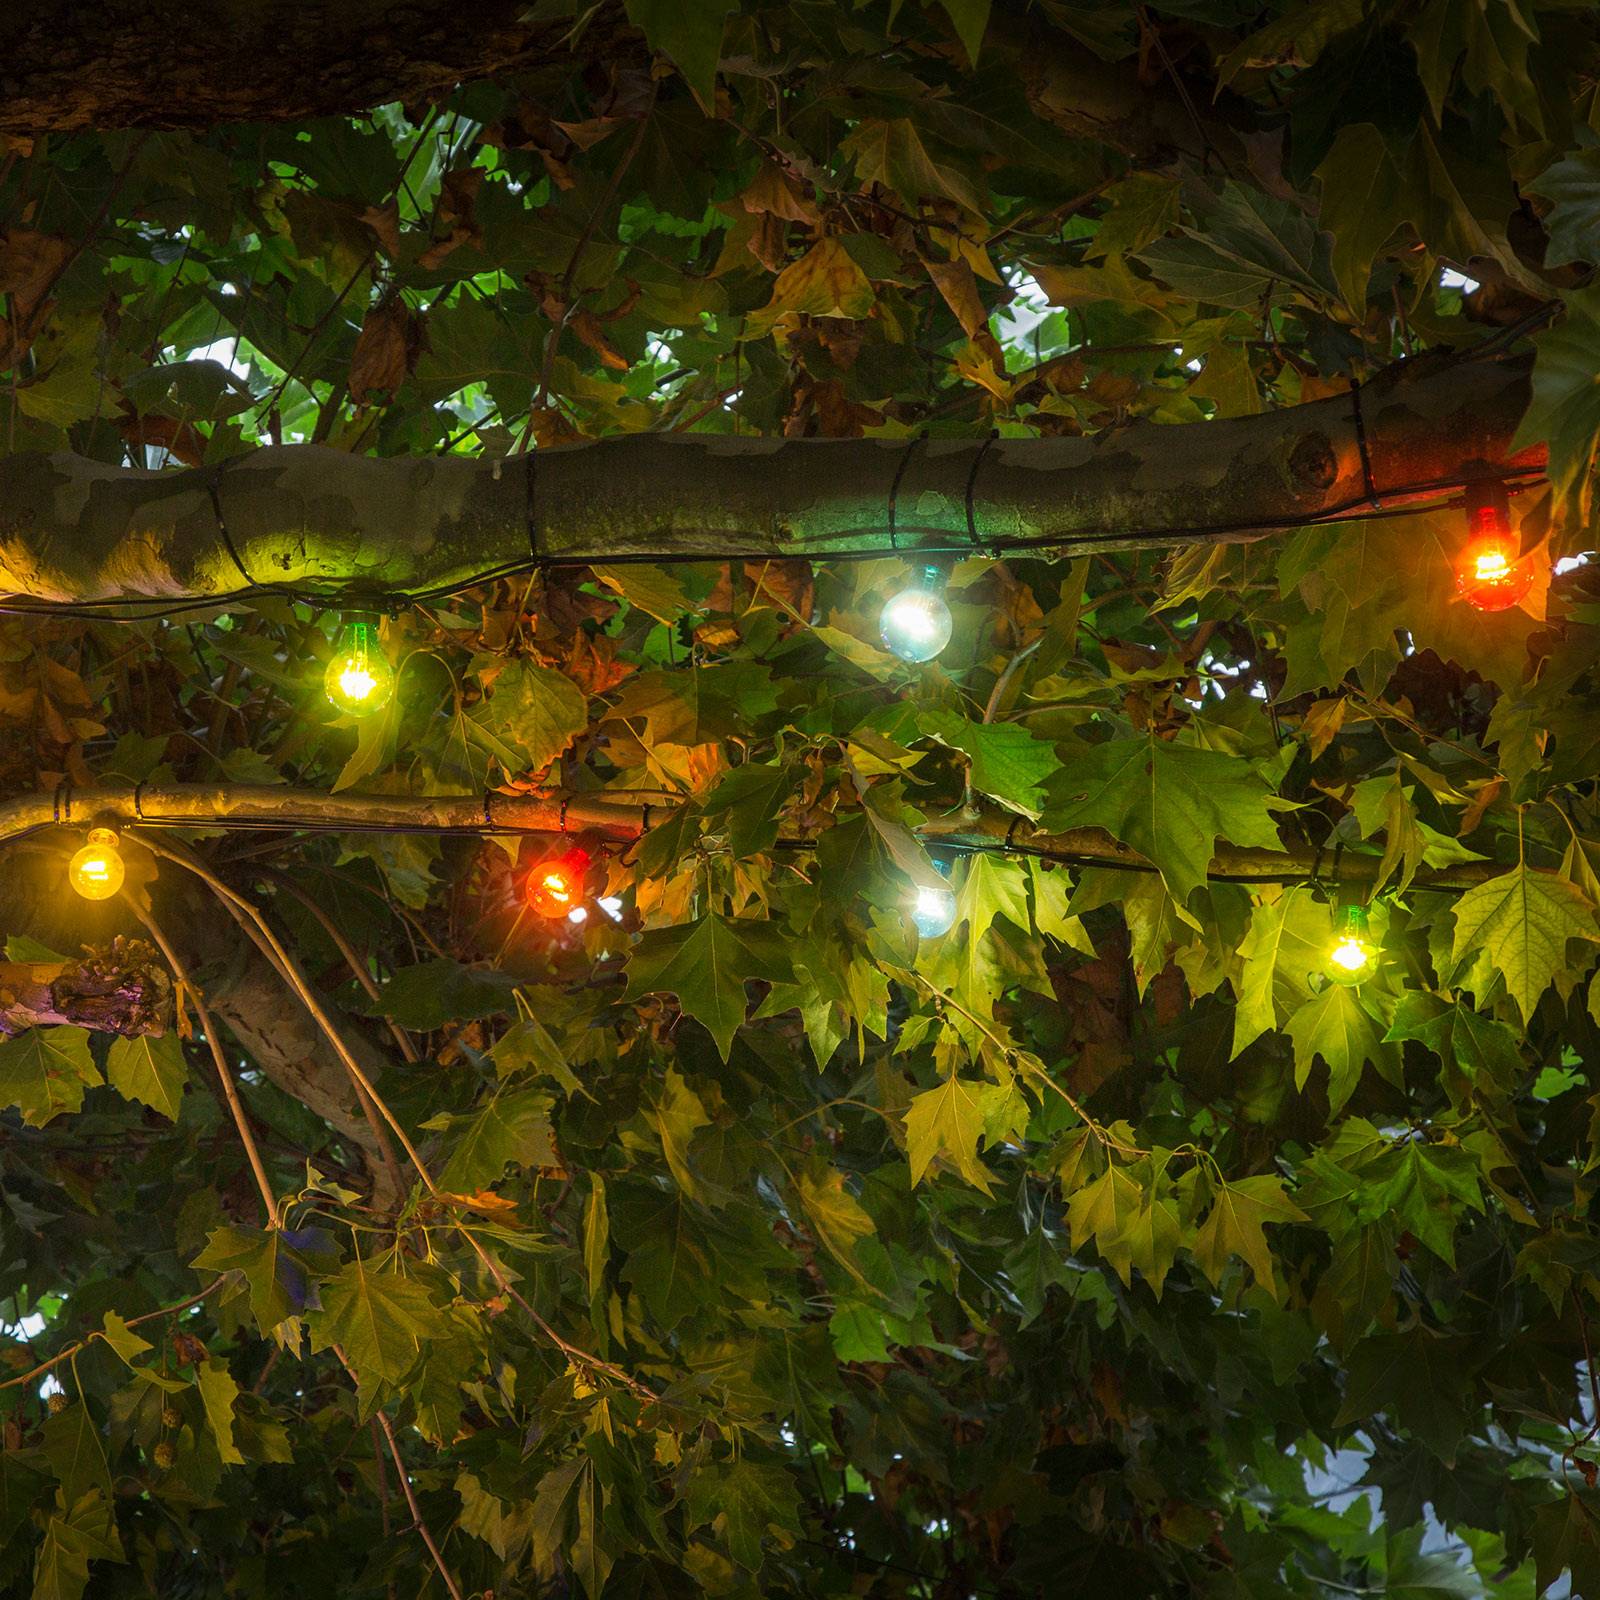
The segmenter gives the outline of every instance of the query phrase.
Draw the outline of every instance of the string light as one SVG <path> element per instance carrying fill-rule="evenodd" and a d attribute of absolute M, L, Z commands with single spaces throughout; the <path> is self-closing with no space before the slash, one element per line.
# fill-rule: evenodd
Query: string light
<path fill-rule="evenodd" d="M 912 899 L 911 918 L 921 938 L 930 939 L 942 936 L 953 926 L 956 914 L 956 898 L 953 891 L 947 886 L 917 885 Z"/>
<path fill-rule="evenodd" d="M 528 875 L 524 892 L 529 906 L 537 915 L 550 919 L 584 920 L 573 915 L 581 910 L 585 881 L 592 857 L 586 849 L 575 846 L 562 853 L 539 862 Z"/>
<path fill-rule="evenodd" d="M 933 660 L 948 644 L 953 630 L 953 616 L 943 594 L 943 576 L 940 566 L 931 563 L 924 566 L 918 582 L 894 595 L 885 605 L 880 617 L 880 634 L 887 648 L 900 659 L 914 664 Z"/>
<path fill-rule="evenodd" d="M 361 619 L 348 622 L 340 641 L 340 646 L 330 661 L 324 677 L 324 686 L 328 699 L 338 709 L 354 715 L 365 715 L 382 708 L 392 696 L 395 680 L 394 671 L 382 651 L 375 625 L 369 620 Z"/>
<path fill-rule="evenodd" d="M 1498 612 L 1518 605 L 1528 594 L 1535 578 L 1532 562 L 1521 557 L 1519 540 L 1511 529 L 1507 497 L 1504 485 L 1496 481 L 1470 485 L 1465 493 L 1470 536 L 1458 559 L 1456 571 L 1457 590 L 1468 603 L 1482 612 Z"/>
<path fill-rule="evenodd" d="M 1350 903 L 1342 908 L 1337 918 L 1324 969 L 1328 981 L 1345 986 L 1356 986 L 1373 975 L 1378 963 L 1378 950 L 1370 937 L 1366 907 Z"/>
<path fill-rule="evenodd" d="M 107 827 L 95 827 L 88 832 L 86 844 L 73 855 L 67 868 L 70 885 L 81 896 L 90 900 L 100 900 L 112 897 L 122 888 L 125 878 L 125 864 L 117 848 L 118 836 L 115 830 Z"/>

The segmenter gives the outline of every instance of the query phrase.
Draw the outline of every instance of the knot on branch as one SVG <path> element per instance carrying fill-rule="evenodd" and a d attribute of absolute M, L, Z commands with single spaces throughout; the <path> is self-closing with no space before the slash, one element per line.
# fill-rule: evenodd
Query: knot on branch
<path fill-rule="evenodd" d="M 82 957 L 68 961 L 0 962 L 0 1035 L 11 1035 L 36 1025 L 69 1024 L 126 1037 L 164 1033 L 172 996 L 171 978 L 153 947 L 141 940 L 118 935 L 104 946 L 86 947 Z"/>

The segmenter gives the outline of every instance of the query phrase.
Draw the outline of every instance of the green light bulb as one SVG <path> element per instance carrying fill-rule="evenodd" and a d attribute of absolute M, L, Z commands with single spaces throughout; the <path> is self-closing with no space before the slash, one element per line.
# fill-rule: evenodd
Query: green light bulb
<path fill-rule="evenodd" d="M 1373 975 L 1378 965 L 1378 950 L 1369 937 L 1367 912 L 1364 906 L 1349 905 L 1344 907 L 1337 921 L 1325 964 L 1324 971 L 1329 981 L 1345 986 L 1356 986 Z"/>
<path fill-rule="evenodd" d="M 364 621 L 349 623 L 325 674 L 324 687 L 329 700 L 339 710 L 358 716 L 368 714 L 383 707 L 392 696 L 396 674 L 381 650 L 374 624 Z"/>

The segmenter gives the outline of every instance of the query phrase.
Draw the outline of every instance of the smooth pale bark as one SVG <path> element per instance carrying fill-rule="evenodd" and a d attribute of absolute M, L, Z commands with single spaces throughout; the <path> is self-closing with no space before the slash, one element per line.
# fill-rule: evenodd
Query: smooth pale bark
<path fill-rule="evenodd" d="M 616 841 L 631 841 L 672 815 L 673 802 L 619 803 L 596 795 L 553 791 L 538 795 L 396 796 L 269 786 L 156 785 L 128 788 L 74 790 L 64 812 L 55 795 L 41 793 L 0 803 L 0 841 L 59 827 L 82 828 L 101 820 L 130 826 L 126 848 L 137 848 L 137 826 L 223 826 L 312 830 L 331 833 L 368 828 L 440 834 L 559 834 L 589 831 Z M 1147 872 L 1155 869 L 1136 852 L 1094 828 L 1051 833 L 1035 829 L 996 807 L 929 822 L 922 835 L 947 841 L 998 842 L 1070 862 Z M 1326 855 L 1308 847 L 1277 851 L 1219 844 L 1209 868 L 1213 878 L 1270 881 L 1328 876 Z M 1507 868 L 1494 862 L 1471 862 L 1416 876 L 1415 888 L 1462 889 L 1502 874 Z M 1338 878 L 1341 883 L 1368 884 L 1376 877 L 1380 857 L 1347 855 L 1340 860 Z M 815 836 L 786 833 L 784 843 L 803 846 Z"/>
<path fill-rule="evenodd" d="M 0 590 L 49 601 L 237 595 L 243 580 L 218 531 L 216 504 L 250 578 L 379 598 L 464 582 L 487 569 L 537 556 L 550 562 L 599 564 L 656 557 L 824 557 L 846 551 L 891 552 L 887 508 L 896 470 L 904 463 L 897 503 L 898 550 L 966 551 L 968 483 L 981 547 L 1058 554 L 1249 540 L 1297 522 L 1370 510 L 1351 397 L 1343 395 L 1252 417 L 1176 426 L 1142 424 L 1081 438 L 907 443 L 875 440 L 766 440 L 637 434 L 508 459 L 359 457 L 316 446 L 265 447 L 222 467 L 158 473 L 114 467 L 65 453 L 0 457 Z M 1539 472 L 1543 448 L 1511 456 L 1509 445 L 1528 400 L 1527 361 L 1418 359 L 1389 368 L 1361 391 L 1372 478 L 1386 504 L 1441 499 L 1484 470 Z"/>

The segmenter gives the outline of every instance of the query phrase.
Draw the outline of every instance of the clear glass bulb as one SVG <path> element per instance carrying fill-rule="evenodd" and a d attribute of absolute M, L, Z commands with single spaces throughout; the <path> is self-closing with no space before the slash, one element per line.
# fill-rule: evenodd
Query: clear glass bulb
<path fill-rule="evenodd" d="M 952 928 L 956 914 L 956 897 L 952 890 L 944 886 L 920 885 L 916 888 L 912 905 L 911 916 L 921 938 L 928 939 L 940 937 Z"/>
<path fill-rule="evenodd" d="M 920 582 L 897 593 L 885 605 L 880 617 L 880 634 L 886 647 L 901 659 L 915 664 L 933 660 L 948 645 L 953 629 L 953 616 L 943 596 L 940 569 L 930 565 L 924 569 Z"/>
<path fill-rule="evenodd" d="M 374 626 L 367 622 L 351 623 L 325 673 L 324 688 L 330 702 L 339 709 L 357 716 L 381 709 L 393 694 L 395 675 L 379 644 Z"/>
<path fill-rule="evenodd" d="M 118 836 L 114 830 L 107 828 L 94 828 L 89 831 L 87 843 L 70 859 L 68 873 L 70 885 L 82 897 L 92 900 L 108 899 L 122 888 L 125 878 L 125 864 L 117 848 Z"/>

